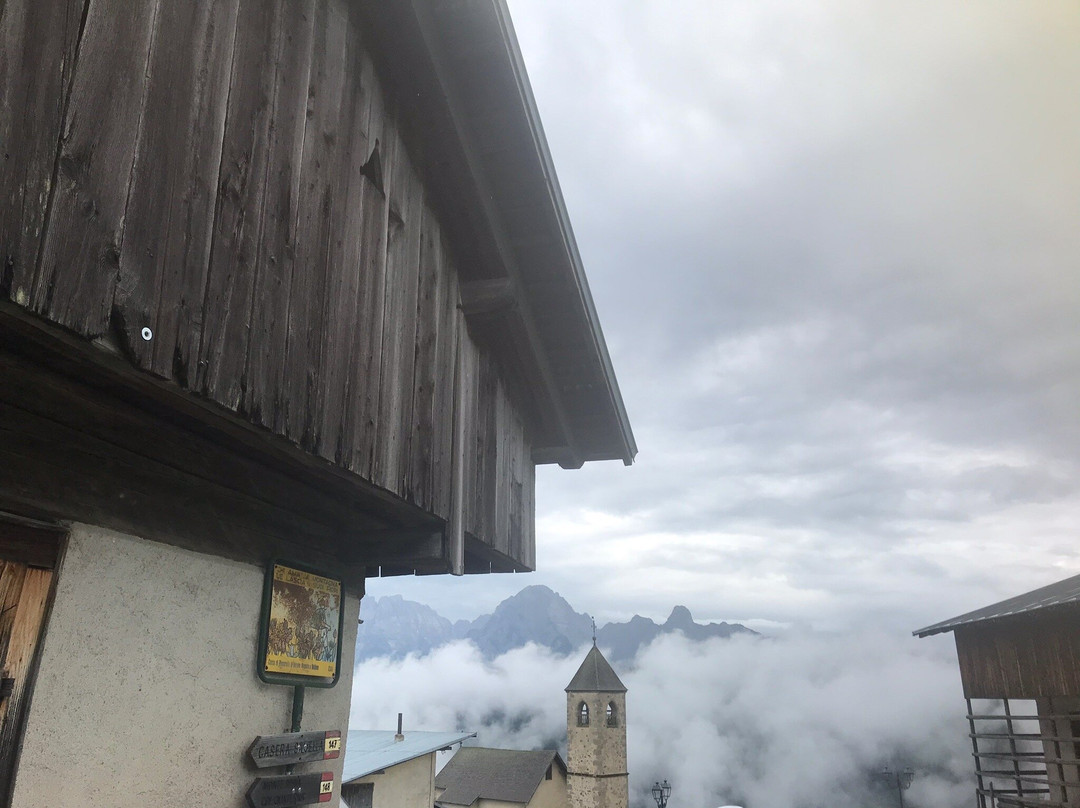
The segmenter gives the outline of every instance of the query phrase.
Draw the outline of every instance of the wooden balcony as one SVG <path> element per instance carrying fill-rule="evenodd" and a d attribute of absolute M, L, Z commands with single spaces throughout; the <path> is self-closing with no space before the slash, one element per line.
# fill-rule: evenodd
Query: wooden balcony
<path fill-rule="evenodd" d="M 1050 705 L 1039 705 L 1033 700 L 1003 699 L 967 699 L 969 732 L 975 764 L 977 808 L 1075 808 L 1080 805 L 1080 758 L 1076 749 L 1080 742 L 1080 712 L 1053 712 Z"/>

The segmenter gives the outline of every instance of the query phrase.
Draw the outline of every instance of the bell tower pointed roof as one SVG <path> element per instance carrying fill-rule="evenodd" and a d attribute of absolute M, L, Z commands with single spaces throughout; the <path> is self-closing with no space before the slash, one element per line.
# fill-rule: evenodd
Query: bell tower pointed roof
<path fill-rule="evenodd" d="M 565 690 L 569 692 L 626 692 L 627 690 L 611 666 L 594 643 L 578 670 Z"/>

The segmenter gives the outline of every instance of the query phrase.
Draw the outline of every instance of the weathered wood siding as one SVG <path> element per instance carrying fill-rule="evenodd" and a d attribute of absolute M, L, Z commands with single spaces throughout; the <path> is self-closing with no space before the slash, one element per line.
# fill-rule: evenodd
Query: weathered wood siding
<path fill-rule="evenodd" d="M 459 314 L 457 258 L 403 137 L 399 103 L 381 86 L 356 3 L 343 0 L 8 0 L 0 5 L 0 137 L 4 138 L 0 219 L 0 295 L 86 338 L 114 339 L 134 366 L 216 403 L 446 520 L 452 512 L 455 402 L 467 405 L 461 504 L 466 532 L 521 565 L 533 566 L 533 467 L 528 429 L 491 354 L 477 346 Z M 457 375 L 458 353 L 470 372 Z"/>
<path fill-rule="evenodd" d="M 967 698 L 1010 698 L 1029 699 L 1080 694 L 1080 634 L 1076 633 L 1080 614 L 1076 609 L 1070 608 L 1055 613 L 1025 616 L 956 628 L 955 638 L 964 692 Z"/>

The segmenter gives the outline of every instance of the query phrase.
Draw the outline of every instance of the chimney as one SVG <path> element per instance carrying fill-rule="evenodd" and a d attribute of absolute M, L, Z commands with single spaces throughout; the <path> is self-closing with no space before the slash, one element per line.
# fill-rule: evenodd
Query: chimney
<path fill-rule="evenodd" d="M 402 713 L 398 713 L 397 720 L 397 732 L 394 738 L 395 743 L 404 741 L 404 736 L 402 730 Z"/>

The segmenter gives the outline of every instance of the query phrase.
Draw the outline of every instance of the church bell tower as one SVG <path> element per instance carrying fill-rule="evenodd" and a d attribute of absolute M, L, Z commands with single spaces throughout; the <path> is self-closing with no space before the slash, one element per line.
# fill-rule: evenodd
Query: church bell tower
<path fill-rule="evenodd" d="M 594 638 L 593 645 L 567 688 L 567 733 L 568 737 L 567 782 L 570 808 L 628 808 L 628 785 L 625 712 L 626 688 L 597 647 Z"/>

